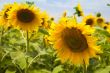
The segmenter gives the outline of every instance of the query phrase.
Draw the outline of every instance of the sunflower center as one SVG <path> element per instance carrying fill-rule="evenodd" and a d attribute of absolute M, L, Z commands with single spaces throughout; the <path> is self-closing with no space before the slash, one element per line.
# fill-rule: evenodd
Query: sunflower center
<path fill-rule="evenodd" d="M 104 29 L 107 29 L 107 26 L 104 26 Z"/>
<path fill-rule="evenodd" d="M 97 23 L 102 23 L 103 21 L 102 17 L 101 19 L 100 17 L 98 20 L 97 18 Z"/>
<path fill-rule="evenodd" d="M 26 23 L 32 22 L 34 20 L 35 16 L 35 14 L 31 11 L 27 9 L 22 9 L 17 12 L 17 17 L 19 21 Z"/>
<path fill-rule="evenodd" d="M 81 32 L 79 29 L 75 28 L 65 28 L 62 33 L 62 38 L 64 43 L 71 51 L 76 52 L 81 52 L 88 48 L 88 46 L 87 41 L 85 37 Z"/>
<path fill-rule="evenodd" d="M 94 22 L 93 19 L 87 19 L 86 21 L 86 25 L 93 25 Z"/>

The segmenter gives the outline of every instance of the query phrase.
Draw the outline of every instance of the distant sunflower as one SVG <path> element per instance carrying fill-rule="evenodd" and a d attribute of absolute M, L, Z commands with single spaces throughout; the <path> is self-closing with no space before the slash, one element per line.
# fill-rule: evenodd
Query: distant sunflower
<path fill-rule="evenodd" d="M 109 32 L 110 34 L 110 25 L 108 24 L 107 23 L 104 29 L 108 31 L 106 32 Z"/>
<path fill-rule="evenodd" d="M 68 61 L 73 62 L 71 63 L 78 65 L 76 64 L 80 65 L 85 63 L 87 66 L 89 63 L 89 59 L 93 57 L 96 57 L 96 54 L 100 52 L 99 46 L 96 45 L 96 38 L 90 35 L 94 32 L 93 28 L 92 28 L 89 26 L 84 25 L 83 23 L 79 24 L 75 24 L 77 23 L 73 20 L 75 19 L 72 20 L 68 20 L 68 21 L 65 25 L 65 22 L 62 22 L 62 24 L 59 24 L 54 27 L 54 31 L 53 28 L 51 32 L 50 31 L 50 35 L 49 39 L 54 42 L 53 45 L 54 43 L 54 47 L 57 53 L 57 55 L 61 60 L 61 62 L 64 62 L 68 60 Z"/>
<path fill-rule="evenodd" d="M 8 21 L 8 16 L 10 15 L 7 14 L 8 10 L 9 12 L 12 7 L 12 4 L 7 4 L 5 5 L 4 6 L 4 7 L 0 13 L 0 25 L 2 25 L 6 27 L 10 26 L 9 22 Z"/>
<path fill-rule="evenodd" d="M 83 18 L 83 22 L 87 25 L 94 26 L 96 21 L 96 18 L 92 15 L 88 15 Z"/>
<path fill-rule="evenodd" d="M 34 7 L 33 5 L 31 6 L 30 6 L 27 4 L 16 4 L 18 3 L 14 4 L 13 8 L 12 8 L 10 12 L 9 10 L 9 14 L 10 14 L 8 19 L 9 19 L 12 25 L 16 27 L 21 28 L 23 30 L 29 31 L 33 30 L 37 28 L 37 26 L 40 26 L 41 24 L 41 20 L 42 22 L 41 18 L 40 11 L 39 9 Z"/>
<path fill-rule="evenodd" d="M 107 30 L 108 29 L 108 25 L 107 24 L 103 24 L 102 27 L 103 29 Z"/>
<path fill-rule="evenodd" d="M 105 24 L 110 25 L 110 22 L 105 22 Z"/>
<path fill-rule="evenodd" d="M 50 27 L 48 21 L 49 21 L 49 17 L 47 13 L 45 12 L 44 11 L 41 15 L 42 23 L 41 22 L 42 26 L 43 27 L 47 29 Z"/>
<path fill-rule="evenodd" d="M 43 37 L 44 43 L 44 44 L 46 47 L 50 45 L 48 44 L 52 44 L 49 42 L 48 35 L 46 35 Z"/>
<path fill-rule="evenodd" d="M 84 16 L 84 13 L 80 4 L 78 4 L 76 8 L 76 13 L 77 11 L 78 16 Z"/>
<path fill-rule="evenodd" d="M 102 27 L 102 24 L 106 23 L 105 22 L 104 18 L 100 17 L 97 17 L 96 20 L 96 24 Z"/>

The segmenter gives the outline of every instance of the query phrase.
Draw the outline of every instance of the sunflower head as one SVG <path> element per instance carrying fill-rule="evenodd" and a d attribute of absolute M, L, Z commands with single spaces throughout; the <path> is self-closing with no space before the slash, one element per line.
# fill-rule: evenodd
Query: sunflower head
<path fill-rule="evenodd" d="M 10 26 L 8 20 L 8 16 L 10 15 L 7 14 L 13 6 L 13 4 L 8 4 L 4 5 L 4 7 L 0 13 L 1 13 L 0 16 L 0 21 L 1 19 L 0 24 L 6 27 Z"/>
<path fill-rule="evenodd" d="M 89 63 L 89 59 L 92 57 L 96 57 L 96 54 L 100 51 L 98 46 L 96 44 L 96 38 L 92 36 L 92 34 L 94 31 L 94 29 L 89 26 L 83 24 L 85 23 L 80 23 L 76 24 L 75 20 L 72 18 L 73 19 L 68 19 L 68 20 L 65 24 L 65 21 L 62 21 L 62 23 L 60 22 L 59 24 L 55 25 L 54 29 L 51 29 L 50 38 L 51 41 L 53 41 L 53 44 L 55 49 L 57 53 L 57 56 L 62 60 L 60 61 L 64 62 L 68 60 L 74 64 L 79 64 L 79 65 L 83 64 L 84 61 L 87 66 Z"/>
<path fill-rule="evenodd" d="M 96 21 L 96 18 L 92 15 L 87 15 L 89 16 L 85 16 L 83 19 L 84 24 L 85 22 L 85 25 L 94 26 Z"/>
<path fill-rule="evenodd" d="M 106 25 L 102 28 L 106 30 L 107 29 L 107 25 Z"/>
<path fill-rule="evenodd" d="M 34 30 L 36 27 L 41 25 L 41 19 L 40 10 L 37 8 L 33 6 L 35 5 L 30 6 L 27 4 L 16 4 L 18 3 L 14 4 L 13 9 L 10 11 L 9 12 L 10 15 L 8 19 L 9 19 L 13 26 L 20 28 L 23 30 L 30 31 L 30 30 Z"/>
<path fill-rule="evenodd" d="M 41 16 L 42 22 L 41 24 L 43 25 L 41 26 L 47 29 L 50 27 L 48 22 L 49 20 L 49 15 L 45 12 L 44 11 L 41 15 L 43 16 Z"/>
<path fill-rule="evenodd" d="M 100 17 L 99 17 L 96 18 L 96 22 L 100 27 L 102 23 L 103 25 L 105 21 L 104 18 Z"/>
<path fill-rule="evenodd" d="M 109 25 L 110 23 L 109 22 L 105 22 L 105 24 Z"/>
<path fill-rule="evenodd" d="M 108 31 L 106 32 L 109 32 L 110 34 L 110 25 L 106 24 L 104 29 Z"/>

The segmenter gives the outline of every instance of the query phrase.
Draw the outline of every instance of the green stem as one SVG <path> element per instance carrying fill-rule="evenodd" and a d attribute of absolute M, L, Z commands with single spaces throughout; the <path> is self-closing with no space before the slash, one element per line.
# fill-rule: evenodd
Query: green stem
<path fill-rule="evenodd" d="M 28 59 L 27 57 L 26 60 L 26 64 L 25 73 L 27 73 L 28 69 L 28 61 L 27 63 Z"/>
<path fill-rule="evenodd" d="M 30 67 L 33 62 L 36 58 L 39 59 L 37 57 L 41 56 L 40 55 L 36 55 L 31 61 L 28 66 L 28 69 Z"/>
<path fill-rule="evenodd" d="M 3 45 L 3 39 L 4 31 L 4 27 L 2 27 L 1 36 L 1 45 Z"/>
<path fill-rule="evenodd" d="M 87 73 L 87 70 L 86 65 L 84 60 L 83 63 L 84 61 L 83 68 L 83 73 Z"/>
<path fill-rule="evenodd" d="M 28 52 L 29 46 L 29 34 L 27 30 L 26 35 L 26 54 Z"/>
<path fill-rule="evenodd" d="M 76 22 L 77 25 L 77 19 L 75 15 L 77 13 L 74 13 L 74 18 Z"/>
<path fill-rule="evenodd" d="M 19 71 L 21 73 L 22 73 L 22 71 L 16 63 L 13 63 Z"/>
<path fill-rule="evenodd" d="M 26 31 L 26 55 L 29 49 L 29 33 L 30 32 Z M 28 67 L 28 58 L 26 58 L 26 64 L 25 73 L 27 73 Z"/>
<path fill-rule="evenodd" d="M 1 63 L 5 57 L 10 53 L 8 52 L 6 52 L 3 56 L 1 60 Z"/>

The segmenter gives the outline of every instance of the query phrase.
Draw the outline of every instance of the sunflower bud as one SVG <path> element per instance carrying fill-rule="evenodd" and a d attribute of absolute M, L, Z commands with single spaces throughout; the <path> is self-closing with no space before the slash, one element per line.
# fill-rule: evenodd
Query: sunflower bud
<path fill-rule="evenodd" d="M 78 4 L 77 7 L 75 7 L 76 12 L 74 13 L 77 14 L 79 16 L 84 16 L 84 14 L 80 4 Z"/>

